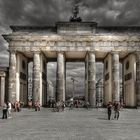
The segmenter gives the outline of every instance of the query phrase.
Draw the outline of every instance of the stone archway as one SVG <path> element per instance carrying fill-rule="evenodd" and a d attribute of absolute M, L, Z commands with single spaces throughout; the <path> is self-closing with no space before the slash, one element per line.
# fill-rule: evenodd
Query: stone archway
<path fill-rule="evenodd" d="M 132 79 L 126 80 L 124 78 L 129 77 L 125 69 L 123 77 L 124 81 L 124 85 L 129 85 L 126 83 L 130 82 L 133 89 L 133 97 L 130 97 L 131 101 L 127 100 L 128 106 L 133 107 L 140 104 L 139 102 L 140 100 L 139 92 L 140 91 L 136 92 L 136 86 L 138 90 L 140 85 L 139 70 L 139 57 L 137 59 L 133 59 L 136 56 L 139 56 L 140 47 L 140 41 L 139 37 L 140 29 L 139 27 L 105 27 L 97 26 L 97 23 L 93 22 L 58 22 L 55 27 L 40 27 L 18 26 L 11 26 L 12 31 L 13 30 L 12 34 L 4 35 L 4 37 L 9 43 L 10 56 L 9 77 L 9 100 L 13 102 L 15 101 L 18 95 L 18 80 L 21 81 L 21 79 L 16 78 L 17 68 L 17 63 L 18 59 L 17 57 L 21 52 L 25 57 L 27 59 L 33 59 L 33 101 L 39 100 L 42 105 L 42 88 L 42 83 L 48 81 L 43 79 L 44 71 L 42 67 L 43 57 L 45 57 L 45 61 L 49 61 L 52 60 L 57 61 L 57 100 L 65 100 L 65 61 L 68 59 L 83 59 L 86 63 L 87 68 L 86 72 L 87 78 L 86 76 L 86 85 L 87 92 L 86 101 L 87 99 L 94 108 L 95 104 L 95 94 L 96 90 L 95 85 L 96 82 L 95 77 L 95 73 L 96 69 L 95 64 L 96 60 L 100 60 L 104 61 L 105 65 L 104 86 L 105 84 L 104 93 L 105 97 L 104 104 L 106 104 L 109 100 L 114 101 L 119 101 L 120 92 L 119 91 L 119 64 L 120 60 L 124 62 L 123 65 L 125 65 L 125 61 L 129 55 L 130 57 L 135 61 L 131 61 L 133 67 L 131 68 L 132 72 Z M 124 92 L 128 92 L 128 90 L 124 90 Z M 132 98 L 135 98 L 132 103 Z M 131 54 L 135 56 L 133 57 L 131 57 Z M 128 96 L 130 94 L 125 94 Z"/>

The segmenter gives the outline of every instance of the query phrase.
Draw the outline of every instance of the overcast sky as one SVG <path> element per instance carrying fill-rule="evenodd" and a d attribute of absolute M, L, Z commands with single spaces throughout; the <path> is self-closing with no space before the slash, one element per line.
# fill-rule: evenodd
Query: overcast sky
<path fill-rule="evenodd" d="M 53 25 L 58 21 L 68 21 L 71 14 L 72 7 L 75 3 L 80 5 L 80 15 L 83 21 L 94 21 L 98 22 L 98 25 L 108 26 L 111 25 L 140 25 L 140 0 L 0 0 L 0 35 L 3 34 L 7 34 L 12 31 L 9 28 L 10 25 Z M 0 66 L 8 66 L 8 54 L 7 50 L 8 48 L 8 44 L 3 39 L 1 35 L 0 38 Z M 78 73 L 78 67 L 74 68 L 75 67 L 71 64 L 68 69 L 73 72 Z M 55 67 L 55 63 L 48 66 L 50 69 Z"/>

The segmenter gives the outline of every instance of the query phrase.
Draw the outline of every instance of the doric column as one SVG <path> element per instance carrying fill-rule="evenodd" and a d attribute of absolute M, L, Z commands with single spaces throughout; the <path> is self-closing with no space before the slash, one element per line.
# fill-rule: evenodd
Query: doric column
<path fill-rule="evenodd" d="M 65 101 L 65 57 L 63 52 L 58 52 L 57 57 L 57 76 L 56 91 L 56 100 L 58 101 L 62 100 Z"/>
<path fill-rule="evenodd" d="M 9 62 L 9 83 L 8 87 L 9 85 L 8 90 L 8 100 L 13 103 L 16 101 L 16 55 L 15 51 L 11 51 L 10 53 Z"/>
<path fill-rule="evenodd" d="M 17 54 L 16 57 L 16 100 L 19 101 L 20 101 L 20 93 L 21 95 L 20 90 L 21 87 L 20 82 L 20 70 L 22 61 L 21 63 L 19 54 Z"/>
<path fill-rule="evenodd" d="M 112 88 L 113 102 L 116 101 L 120 101 L 120 85 L 119 70 L 119 55 L 115 52 L 113 52 L 112 55 Z"/>
<path fill-rule="evenodd" d="M 92 52 L 90 52 L 86 55 L 88 55 L 87 64 L 88 62 L 87 66 L 88 64 L 88 86 L 87 84 L 88 90 L 88 94 L 89 102 L 91 106 L 91 107 L 95 107 L 96 105 L 96 78 L 95 80 L 96 74 L 96 70 L 95 66 L 96 68 L 95 61 L 95 54 Z"/>
<path fill-rule="evenodd" d="M 137 94 L 136 98 L 137 102 L 137 106 L 140 106 L 140 52 L 137 52 L 136 55 L 136 96 Z"/>
<path fill-rule="evenodd" d="M 40 98 L 40 103 L 42 106 L 46 106 L 47 104 L 47 89 L 46 91 L 47 83 L 47 74 L 46 76 L 47 70 L 46 63 L 46 59 L 45 55 L 41 54 L 40 59 L 41 66 L 40 73 L 40 80 L 41 86 L 40 93 L 41 91 Z"/>
<path fill-rule="evenodd" d="M 33 103 L 36 101 L 40 101 L 40 53 L 38 52 L 34 52 L 33 59 Z"/>
<path fill-rule="evenodd" d="M 124 63 L 122 61 L 122 94 L 120 102 L 123 103 L 125 102 L 125 94 L 124 90 L 125 84 L 125 78 L 124 74 L 125 76 L 124 71 Z"/>
<path fill-rule="evenodd" d="M 1 101 L 0 102 L 2 106 L 5 100 L 5 77 L 3 75 L 1 78 L 1 88 L 0 88 L 1 90 L 0 94 L 1 92 L 1 98 L 0 96 Z"/>
<path fill-rule="evenodd" d="M 86 55 L 85 64 L 85 102 L 88 102 L 89 101 L 88 92 L 88 55 Z"/>

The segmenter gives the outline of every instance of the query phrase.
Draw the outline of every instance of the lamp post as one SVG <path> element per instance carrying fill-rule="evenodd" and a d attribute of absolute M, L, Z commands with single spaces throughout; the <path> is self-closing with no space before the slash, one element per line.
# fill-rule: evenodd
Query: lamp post
<path fill-rule="evenodd" d="M 74 93 L 75 91 L 74 86 L 74 82 L 78 82 L 75 78 L 71 77 L 71 78 L 73 85 L 73 95 L 72 96 L 74 100 Z"/>

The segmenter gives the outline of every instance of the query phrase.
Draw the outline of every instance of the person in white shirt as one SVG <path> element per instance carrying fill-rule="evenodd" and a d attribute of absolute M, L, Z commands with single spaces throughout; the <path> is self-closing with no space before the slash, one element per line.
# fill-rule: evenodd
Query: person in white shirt
<path fill-rule="evenodd" d="M 10 101 L 9 100 L 7 104 L 8 106 L 8 118 L 11 118 L 11 115 L 12 105 Z"/>

